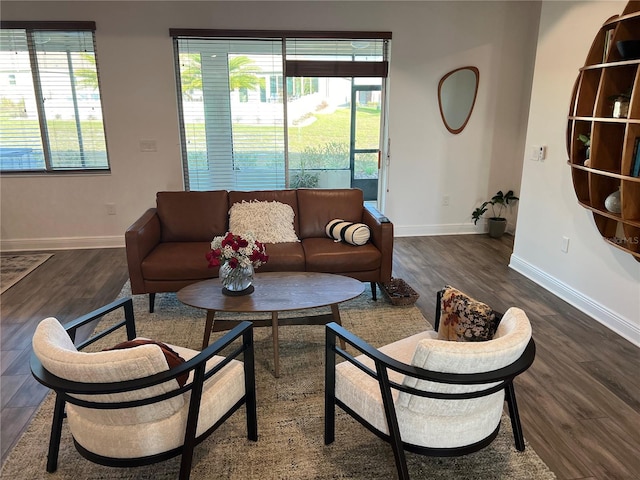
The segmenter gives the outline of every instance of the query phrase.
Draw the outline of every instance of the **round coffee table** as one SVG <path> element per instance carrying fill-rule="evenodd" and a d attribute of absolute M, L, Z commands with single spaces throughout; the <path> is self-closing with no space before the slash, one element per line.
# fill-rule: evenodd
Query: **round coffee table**
<path fill-rule="evenodd" d="M 177 298 L 186 305 L 207 310 L 206 322 L 203 340 L 203 350 L 209 343 L 211 330 L 217 331 L 232 328 L 236 323 L 232 320 L 219 320 L 214 324 L 215 312 L 271 312 L 271 320 L 253 320 L 254 326 L 267 326 L 271 324 L 273 335 L 275 377 L 279 376 L 278 324 L 291 325 L 325 324 L 331 321 L 341 324 L 338 304 L 356 297 L 364 292 L 364 283 L 346 276 L 323 273 L 305 272 L 256 273 L 253 283 L 256 291 L 246 296 L 227 296 L 222 293 L 222 286 L 219 279 L 205 280 L 185 287 L 177 293 Z M 331 306 L 331 315 L 278 319 L 278 312 L 306 309 Z"/>

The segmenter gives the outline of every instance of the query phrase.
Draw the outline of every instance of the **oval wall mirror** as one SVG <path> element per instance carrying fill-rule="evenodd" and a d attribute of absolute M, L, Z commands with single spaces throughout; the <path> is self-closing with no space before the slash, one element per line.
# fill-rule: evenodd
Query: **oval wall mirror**
<path fill-rule="evenodd" d="M 468 122 L 474 107 L 478 89 L 479 79 L 479 72 L 478 68 L 471 66 L 466 66 L 454 70 L 443 76 L 438 85 L 438 98 L 441 116 L 448 131 L 454 134 L 460 133 L 465 127 Z"/>

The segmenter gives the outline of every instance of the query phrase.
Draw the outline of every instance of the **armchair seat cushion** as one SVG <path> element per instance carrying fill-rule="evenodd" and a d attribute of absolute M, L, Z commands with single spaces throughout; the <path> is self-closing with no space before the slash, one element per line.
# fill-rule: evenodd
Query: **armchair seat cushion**
<path fill-rule="evenodd" d="M 364 373 L 352 364 L 348 362 L 341 362 L 336 367 L 336 384 L 335 391 L 336 397 L 343 402 L 377 429 L 382 432 L 389 434 L 384 411 L 379 385 L 377 381 Z M 432 338 L 434 331 L 425 331 L 379 348 L 381 352 L 403 363 L 410 364 L 417 344 L 421 339 Z M 374 361 L 364 354 L 356 357 L 359 362 L 375 370 Z M 389 369 L 389 380 L 401 384 L 405 376 Z M 398 396 L 398 390 L 391 390 L 396 403 Z"/>
<path fill-rule="evenodd" d="M 79 406 L 67 405 L 69 426 L 75 440 L 87 450 L 105 456 L 116 458 L 134 458 L 152 455 L 179 447 L 183 444 L 189 406 L 190 394 L 184 394 L 184 405 L 171 416 L 155 421 L 145 423 L 143 429 L 139 424 L 129 425 L 106 425 L 100 422 L 92 422 L 84 415 L 77 415 L 75 411 Z M 205 382 L 202 395 L 196 435 L 200 435 L 210 428 L 245 395 L 243 366 L 241 361 L 233 360 L 226 367 Z M 200 352 L 176 346 L 170 345 L 173 350 L 188 361 Z M 207 363 L 207 371 L 221 361 L 223 357 L 214 356 Z M 191 373 L 188 382 L 193 381 L 193 373 Z"/>

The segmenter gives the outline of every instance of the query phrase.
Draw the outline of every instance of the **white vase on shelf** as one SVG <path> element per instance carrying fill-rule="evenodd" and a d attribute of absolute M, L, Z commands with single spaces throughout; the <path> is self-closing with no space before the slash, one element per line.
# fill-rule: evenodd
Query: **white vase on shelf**
<path fill-rule="evenodd" d="M 609 212 L 616 213 L 621 213 L 621 197 L 620 186 L 616 191 L 610 194 L 605 200 L 605 207 Z"/>

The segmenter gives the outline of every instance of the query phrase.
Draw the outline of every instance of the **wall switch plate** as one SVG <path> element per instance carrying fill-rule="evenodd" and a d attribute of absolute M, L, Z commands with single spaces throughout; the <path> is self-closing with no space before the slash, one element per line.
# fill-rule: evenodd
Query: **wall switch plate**
<path fill-rule="evenodd" d="M 140 151 L 143 152 L 156 152 L 157 150 L 157 144 L 156 140 L 140 140 L 139 145 Z"/>
<path fill-rule="evenodd" d="M 116 207 L 114 203 L 108 203 L 106 204 L 105 205 L 107 214 L 110 215 L 116 215 Z"/>
<path fill-rule="evenodd" d="M 564 236 L 562 238 L 561 252 L 567 253 L 568 251 L 570 239 L 568 237 Z"/>
<path fill-rule="evenodd" d="M 538 161 L 540 147 L 535 145 L 531 147 L 530 150 L 529 160 L 534 161 Z"/>
<path fill-rule="evenodd" d="M 450 196 L 448 195 L 444 195 L 442 198 L 442 206 L 449 206 L 450 202 Z"/>

